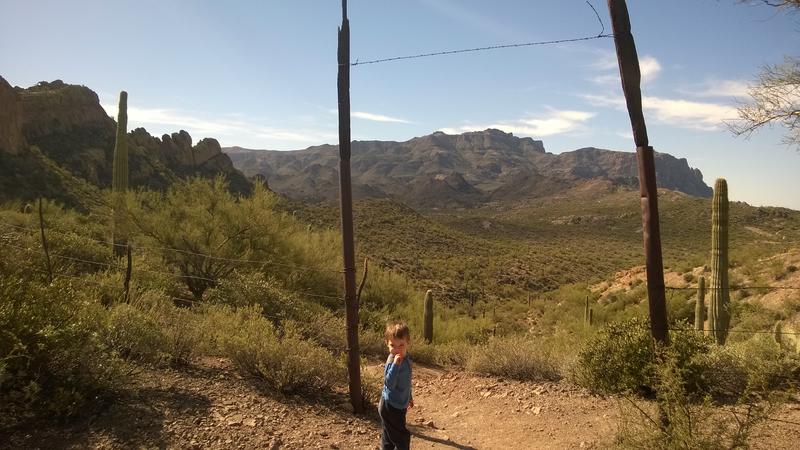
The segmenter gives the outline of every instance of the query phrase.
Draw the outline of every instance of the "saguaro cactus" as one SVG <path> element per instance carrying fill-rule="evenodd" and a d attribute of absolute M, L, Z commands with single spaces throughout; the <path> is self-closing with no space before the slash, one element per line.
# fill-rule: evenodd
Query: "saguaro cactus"
<path fill-rule="evenodd" d="M 427 289 L 424 300 L 424 317 L 423 336 L 424 340 L 428 343 L 432 342 L 433 334 L 433 306 L 432 291 Z"/>
<path fill-rule="evenodd" d="M 113 157 L 112 182 L 112 191 L 114 211 L 113 218 L 113 239 L 115 255 L 122 256 L 126 254 L 128 231 L 126 224 L 125 195 L 128 189 L 129 181 L 129 173 L 127 139 L 127 92 L 121 90 L 119 101 L 119 110 L 117 118 L 117 127 L 116 140 Z"/>
<path fill-rule="evenodd" d="M 694 326 L 695 330 L 699 331 L 703 331 L 704 327 L 705 316 L 705 278 L 702 276 L 700 276 L 698 282 L 697 298 L 695 308 L 695 319 Z"/>
<path fill-rule="evenodd" d="M 724 345 L 727 337 L 730 320 L 729 302 L 728 257 L 728 192 L 726 180 L 721 178 L 716 180 L 712 204 L 712 230 L 710 300 L 708 307 L 708 320 L 706 330 L 706 334 L 713 337 L 718 345 Z"/>

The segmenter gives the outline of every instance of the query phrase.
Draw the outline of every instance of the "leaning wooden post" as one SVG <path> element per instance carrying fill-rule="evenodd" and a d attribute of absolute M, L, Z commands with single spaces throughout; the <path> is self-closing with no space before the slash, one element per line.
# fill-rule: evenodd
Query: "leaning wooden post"
<path fill-rule="evenodd" d="M 654 339 L 661 344 L 668 344 L 667 317 L 658 209 L 654 151 L 649 145 L 643 113 L 640 86 L 641 77 L 638 59 L 625 0 L 607 0 L 612 23 L 615 44 L 623 90 L 632 127 L 637 154 L 642 215 L 644 248 L 646 256 L 647 287 L 651 332 Z"/>
<path fill-rule="evenodd" d="M 53 275 L 51 261 L 49 255 L 49 251 L 48 244 L 45 233 L 45 226 L 43 217 L 42 200 L 43 199 L 39 198 L 38 203 L 38 209 L 40 226 L 42 245 L 44 250 L 46 261 L 46 266 L 50 284 L 53 280 Z"/>
<path fill-rule="evenodd" d="M 342 227 L 344 270 L 346 319 L 347 357 L 350 400 L 354 413 L 363 413 L 360 373 L 360 361 L 358 335 L 358 300 L 356 296 L 354 242 L 354 235 L 350 165 L 351 146 L 349 81 L 350 55 L 349 22 L 347 16 L 347 0 L 342 0 L 342 24 L 338 31 L 338 75 L 337 79 L 338 91 L 340 178 L 341 223 Z"/>

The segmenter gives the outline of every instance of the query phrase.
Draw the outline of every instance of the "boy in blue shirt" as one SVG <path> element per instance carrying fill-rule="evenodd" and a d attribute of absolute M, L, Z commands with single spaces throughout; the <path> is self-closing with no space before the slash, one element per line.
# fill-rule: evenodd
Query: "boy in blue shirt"
<path fill-rule="evenodd" d="M 413 407 L 413 402 L 411 380 L 412 376 L 411 361 L 405 356 L 410 344 L 410 335 L 408 326 L 402 322 L 387 324 L 385 335 L 385 341 L 390 353 L 386 363 L 384 375 L 384 385 L 378 409 L 382 424 L 381 450 L 409 450 L 411 434 L 406 427 L 406 410 Z"/>

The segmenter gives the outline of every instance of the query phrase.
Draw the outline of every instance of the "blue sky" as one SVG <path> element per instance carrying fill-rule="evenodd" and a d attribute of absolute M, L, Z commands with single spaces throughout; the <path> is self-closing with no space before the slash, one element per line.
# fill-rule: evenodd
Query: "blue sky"
<path fill-rule="evenodd" d="M 224 145 L 283 150 L 337 142 L 336 89 L 336 31 L 341 19 L 340 2 L 334 0 L 212 1 L 0 0 L 5 25 L 0 28 L 0 74 L 12 84 L 27 87 L 39 81 L 59 79 L 94 89 L 113 116 L 119 90 L 129 91 L 129 127 L 143 126 L 154 135 L 185 129 L 196 139 L 215 137 Z M 687 158 L 691 166 L 699 168 L 710 186 L 716 177 L 727 177 L 731 199 L 758 205 L 776 205 L 800 209 L 800 153 L 780 144 L 782 129 L 765 130 L 747 139 L 733 137 L 722 122 L 736 117 L 735 107 L 762 65 L 781 62 L 784 54 L 798 56 L 800 14 L 787 15 L 765 6 L 744 6 L 733 0 L 629 0 L 629 10 L 644 77 L 643 94 L 650 141 L 656 150 Z M 558 153 L 588 146 L 627 151 L 634 149 L 618 77 L 612 39 L 445 56 L 352 67 L 351 76 L 353 139 L 403 140 L 441 130 L 452 133 L 493 127 L 543 140 L 547 151 Z M 596 17 L 583 0 L 516 1 L 442 0 L 349 0 L 353 61 L 482 46 L 589 36 L 601 31 Z M 592 0 L 607 29 L 611 28 L 605 1 Z"/>

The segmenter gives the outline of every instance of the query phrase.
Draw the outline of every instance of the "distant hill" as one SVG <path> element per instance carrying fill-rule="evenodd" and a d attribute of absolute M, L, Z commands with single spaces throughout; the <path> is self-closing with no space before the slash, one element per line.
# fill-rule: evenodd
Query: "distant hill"
<path fill-rule="evenodd" d="M 514 136 L 496 129 L 482 131 L 453 135 L 438 132 L 403 142 L 383 141 L 353 141 L 351 162 L 355 198 L 395 198 L 416 207 L 470 207 L 493 201 L 512 201 L 546 196 L 571 189 L 591 181 L 608 180 L 615 186 L 638 187 L 636 154 L 588 147 L 556 155 L 545 151 L 542 141 Z M 322 145 L 294 151 L 251 150 L 238 147 L 224 148 L 236 167 L 248 176 L 263 175 L 272 189 L 297 200 L 332 201 L 338 198 L 338 146 Z M 701 197 L 709 197 L 713 190 L 704 182 L 700 170 L 689 167 L 686 159 L 678 159 L 668 154 L 659 153 L 655 156 L 659 187 Z"/>
<path fill-rule="evenodd" d="M 12 87 L 0 76 L 0 189 L 0 199 L 29 199 L 42 195 L 58 199 L 68 204 L 79 205 L 86 201 L 79 196 L 94 188 L 110 187 L 116 124 L 101 107 L 97 94 L 85 86 L 66 84 L 59 80 L 39 83 L 29 88 Z M 191 136 L 185 131 L 164 135 L 160 139 L 152 136 L 142 127 L 129 132 L 130 176 L 131 188 L 143 187 L 163 189 L 176 180 L 190 176 L 212 177 L 221 174 L 227 176 L 233 192 L 246 193 L 250 191 L 250 182 L 233 166 L 229 157 L 222 152 L 219 143 L 214 139 L 204 139 L 193 145 Z"/>

